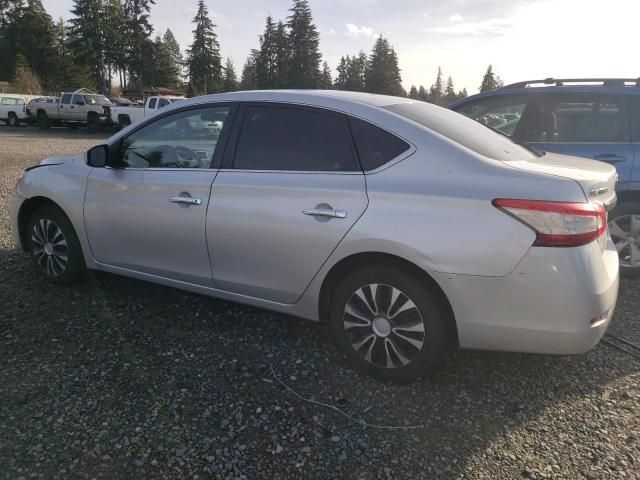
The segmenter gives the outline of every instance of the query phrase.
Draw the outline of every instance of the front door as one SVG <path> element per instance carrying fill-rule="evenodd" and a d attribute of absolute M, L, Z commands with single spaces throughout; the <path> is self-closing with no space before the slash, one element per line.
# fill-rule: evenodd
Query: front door
<path fill-rule="evenodd" d="M 250 104 L 241 108 L 222 169 L 213 184 L 206 228 L 215 287 L 224 290 L 281 303 L 294 303 L 301 295 L 331 253 L 366 209 L 367 199 L 364 177 L 355 156 L 345 116 L 322 110 L 271 104 Z"/>
<path fill-rule="evenodd" d="M 99 263 L 197 284 L 211 284 L 211 270 L 205 232 L 205 221 L 211 188 L 217 170 L 212 168 L 214 155 L 219 151 L 220 124 L 226 124 L 230 113 L 230 106 L 210 106 L 181 110 L 153 120 L 127 136 L 116 147 L 120 153 L 113 168 L 94 168 L 89 177 L 84 209 L 86 230 L 93 255 Z"/>

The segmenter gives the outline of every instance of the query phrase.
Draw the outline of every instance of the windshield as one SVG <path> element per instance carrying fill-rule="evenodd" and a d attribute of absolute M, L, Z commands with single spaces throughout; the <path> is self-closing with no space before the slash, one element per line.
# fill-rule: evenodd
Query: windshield
<path fill-rule="evenodd" d="M 102 105 L 109 106 L 113 104 L 105 97 L 106 96 L 101 95 L 83 95 L 86 104 L 91 105 Z"/>
<path fill-rule="evenodd" d="M 433 106 L 424 102 L 415 101 L 389 105 L 382 108 L 402 116 L 422 125 L 479 154 L 496 160 L 505 161 L 532 160 L 535 156 L 531 151 L 513 142 L 506 136 L 496 133 L 493 129 L 489 129 L 475 121 L 450 110 Z"/>

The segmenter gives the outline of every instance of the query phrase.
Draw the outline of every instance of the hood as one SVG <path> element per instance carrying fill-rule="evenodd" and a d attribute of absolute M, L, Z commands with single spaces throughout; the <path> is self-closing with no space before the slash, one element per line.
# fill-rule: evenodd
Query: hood
<path fill-rule="evenodd" d="M 544 156 L 529 160 L 508 162 L 509 165 L 515 168 L 572 179 L 580 185 L 588 201 L 597 201 L 611 207 L 616 201 L 615 186 L 617 179 L 617 170 L 610 164 L 581 157 L 577 157 L 547 152 Z"/>
<path fill-rule="evenodd" d="M 78 155 L 73 155 L 54 157 L 50 157 L 43 160 L 38 164 L 39 166 L 54 165 L 58 165 L 63 164 L 69 162 L 81 160 L 83 154 L 76 154 Z"/>

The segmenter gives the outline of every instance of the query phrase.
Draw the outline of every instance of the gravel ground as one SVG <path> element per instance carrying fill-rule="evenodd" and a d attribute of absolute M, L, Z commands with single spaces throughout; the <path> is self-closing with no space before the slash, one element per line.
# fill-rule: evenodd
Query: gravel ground
<path fill-rule="evenodd" d="M 323 327 L 268 312 L 111 275 L 95 274 L 87 283 L 68 289 L 44 283 L 11 240 L 7 216 L 7 203 L 19 171 L 49 155 L 74 153 L 101 141 L 105 135 L 59 129 L 42 132 L 32 128 L 0 129 L 0 477 L 9 479 L 142 478 L 188 479 L 235 478 L 479 479 L 556 478 L 575 479 L 640 478 L 640 361 L 602 343 L 586 356 L 560 357 L 465 351 L 455 353 L 439 375 L 405 386 L 383 384 L 354 373 L 337 353 Z M 640 281 L 624 280 L 612 330 L 621 335 L 639 329 Z M 352 416 L 372 424 L 407 428 L 383 429 L 360 426 L 332 409 L 300 400 L 278 382 L 273 373 L 307 398 L 337 406 Z"/>

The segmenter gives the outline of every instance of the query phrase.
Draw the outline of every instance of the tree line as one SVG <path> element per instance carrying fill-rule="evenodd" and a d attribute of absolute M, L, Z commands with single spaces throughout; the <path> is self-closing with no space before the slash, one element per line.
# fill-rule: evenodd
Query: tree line
<path fill-rule="evenodd" d="M 190 96 L 243 89 L 340 89 L 403 96 L 444 105 L 468 95 L 465 89 L 456 91 L 451 76 L 445 81 L 440 67 L 435 81 L 429 88 L 412 86 L 408 93 L 403 88 L 397 53 L 386 37 L 379 35 L 368 54 L 363 51 L 341 57 L 334 76 L 320 51 L 319 36 L 308 0 L 293 0 L 287 18 L 277 21 L 268 15 L 256 49 L 252 49 L 239 75 L 231 59 L 223 60 L 215 25 L 203 0 L 197 0 L 197 11 L 193 19 L 193 40 L 183 54 L 171 30 L 156 33 L 150 21 L 150 11 L 156 0 L 73 0 L 70 19 L 54 21 L 44 8 L 41 0 L 0 0 L 0 80 L 10 81 L 37 94 L 41 90 L 56 92 L 65 87 L 84 86 L 109 95 L 117 83 L 126 90 L 142 93 L 145 88 L 162 87 L 185 91 Z M 496 88 L 502 83 L 489 65 L 481 86 L 481 91 Z"/>

